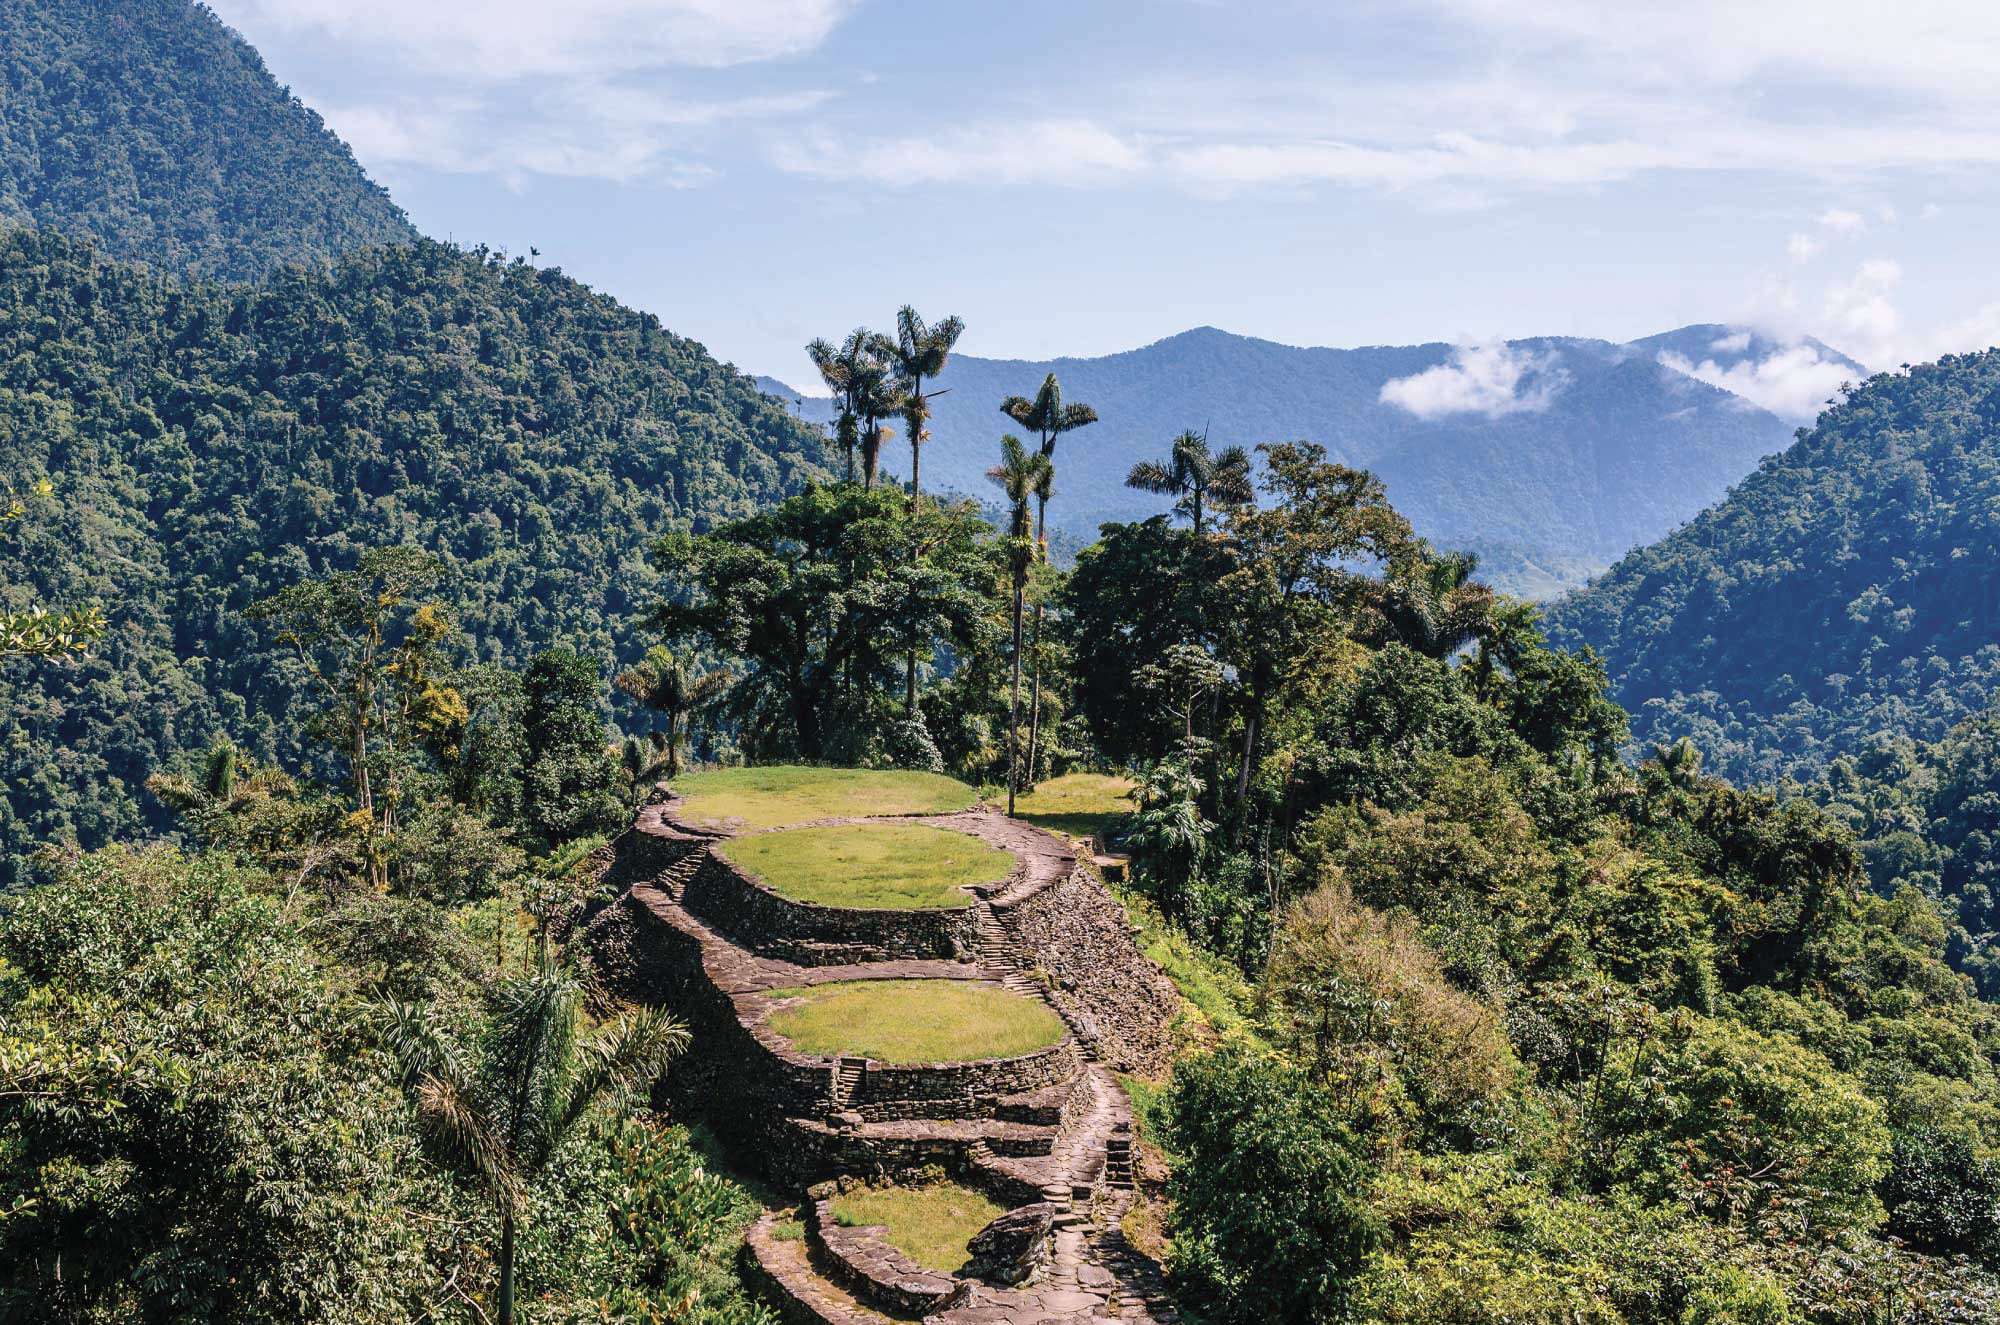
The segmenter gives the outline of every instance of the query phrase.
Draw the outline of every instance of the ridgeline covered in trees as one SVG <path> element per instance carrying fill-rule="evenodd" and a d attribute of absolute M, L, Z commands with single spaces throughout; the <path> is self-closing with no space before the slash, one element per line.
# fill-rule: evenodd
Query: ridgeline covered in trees
<path fill-rule="evenodd" d="M 20 878 L 20 858 L 36 841 L 69 840 L 89 848 L 165 820 L 138 795 L 142 781 L 176 751 L 202 748 L 225 731 L 261 757 L 297 765 L 307 733 L 292 703 L 289 651 L 242 611 L 254 600 L 326 569 L 349 569 L 367 546 L 410 541 L 437 555 L 480 661 L 523 663 L 534 650 L 569 642 L 606 659 L 637 657 L 628 629 L 656 580 L 644 552 L 660 529 L 729 520 L 791 491 L 825 459 L 822 441 L 693 343 L 553 270 L 427 242 L 362 252 L 325 270 L 290 269 L 256 288 L 180 282 L 102 258 L 86 242 L 26 231 L 0 235 L 0 472 L 53 482 L 7 529 L 0 587 L 11 599 L 106 606 L 110 628 L 87 659 L 0 675 L 0 883 Z"/>
<path fill-rule="evenodd" d="M 0 225 L 34 224 L 95 237 L 107 252 L 168 272 L 251 279 L 289 262 L 315 264 L 364 246 L 413 241 L 417 234 L 402 212 L 363 172 L 346 146 L 267 72 L 259 55 L 206 7 L 183 0 L 0 0 Z"/>
<path fill-rule="evenodd" d="M 1600 654 L 1642 746 L 1692 738 L 1712 771 L 1742 782 L 1814 779 L 1837 758 L 1857 756 L 1886 734 L 1931 742 L 1986 705 L 2000 672 L 2000 433 L 2000 353 L 1989 350 L 1872 378 L 1847 394 L 1789 449 L 1765 462 L 1721 503 L 1654 545 L 1634 551 L 1599 580 L 1549 608 L 1550 636 L 1566 646 L 1590 646 Z"/>

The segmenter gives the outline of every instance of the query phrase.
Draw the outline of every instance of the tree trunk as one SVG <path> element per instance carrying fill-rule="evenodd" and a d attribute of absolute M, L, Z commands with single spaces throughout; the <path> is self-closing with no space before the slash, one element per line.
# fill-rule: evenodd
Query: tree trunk
<path fill-rule="evenodd" d="M 1021 678 L 1021 645 L 1025 581 L 1016 581 L 1012 615 L 1012 635 L 1011 690 L 1008 747 L 1008 817 L 1013 817 L 1018 786 L 1019 722 Z"/>
<path fill-rule="evenodd" d="M 1038 754 L 1042 688 L 1041 665 L 1041 638 L 1044 607 L 1038 603 L 1034 617 L 1033 635 L 1030 650 L 1032 657 L 1032 695 L 1030 709 L 1030 728 L 1025 775 L 1026 784 L 1032 788 L 1037 782 Z"/>
<path fill-rule="evenodd" d="M 1252 709 L 1246 722 L 1242 761 L 1238 779 L 1237 798 L 1239 812 L 1247 797 L 1247 789 L 1255 759 L 1256 746 L 1259 733 L 1259 719 L 1262 708 L 1261 701 L 1253 700 Z"/>
<path fill-rule="evenodd" d="M 513 1325 L 514 1311 L 515 1220 L 512 1211 L 503 1214 L 500 1259 L 500 1281 L 498 1297 L 498 1325 Z"/>

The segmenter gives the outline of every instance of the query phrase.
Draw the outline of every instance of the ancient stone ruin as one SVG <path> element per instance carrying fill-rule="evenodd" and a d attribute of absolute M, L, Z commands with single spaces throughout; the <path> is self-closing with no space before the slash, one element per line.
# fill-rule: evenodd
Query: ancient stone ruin
<path fill-rule="evenodd" d="M 1167 1064 L 1177 993 L 1134 945 L 1123 910 L 1066 841 L 987 809 L 901 820 L 973 834 L 1014 857 L 1007 879 L 967 890 L 965 906 L 915 910 L 846 910 L 789 899 L 733 865 L 713 848 L 728 836 L 681 820 L 670 796 L 642 810 L 633 828 L 605 853 L 605 883 L 617 900 L 590 917 L 582 936 L 606 988 L 625 1000 L 662 1002 L 695 1030 L 694 1047 L 667 1085 L 677 1112 L 705 1118 L 740 1159 L 799 1200 L 797 1224 L 768 1211 L 747 1239 L 757 1273 L 790 1319 L 820 1325 L 922 1320 L 940 1325 L 1027 1325 L 1031 1322 L 1174 1321 L 1156 1265 L 1127 1244 L 1119 1225 L 1132 1200 L 1131 1105 L 1113 1070 L 1160 1071 Z M 1053 1006 L 1066 1030 L 1056 1044 L 1012 1057 L 915 1064 L 805 1054 L 769 1023 L 791 996 L 826 984 L 884 979 L 969 982 Z M 831 1197 L 839 1184 L 895 1182 L 940 1169 L 1008 1210 L 970 1241 L 971 1261 L 950 1275 L 914 1264 L 875 1227 L 845 1227 L 833 1217 Z"/>

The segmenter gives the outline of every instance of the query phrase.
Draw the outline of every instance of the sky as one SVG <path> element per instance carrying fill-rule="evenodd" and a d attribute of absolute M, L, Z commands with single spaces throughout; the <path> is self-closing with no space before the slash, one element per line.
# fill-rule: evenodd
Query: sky
<path fill-rule="evenodd" d="M 966 320 L 965 353 L 1022 358 L 1111 354 L 1203 324 L 1302 346 L 1455 342 L 1472 392 L 1533 377 L 1498 345 L 1507 337 L 1578 334 L 1623 341 L 1699 321 L 1757 327 L 1785 347 L 1747 364 L 1723 356 L 1687 367 L 1789 414 L 1809 410 L 1845 375 L 1799 341 L 1813 335 L 1878 370 L 2000 341 L 2000 3 L 1983 0 L 1326 0 L 478 0 L 209 0 L 431 235 L 528 253 L 647 311 L 741 368 L 810 386 L 804 342 L 890 321 L 901 303 Z"/>

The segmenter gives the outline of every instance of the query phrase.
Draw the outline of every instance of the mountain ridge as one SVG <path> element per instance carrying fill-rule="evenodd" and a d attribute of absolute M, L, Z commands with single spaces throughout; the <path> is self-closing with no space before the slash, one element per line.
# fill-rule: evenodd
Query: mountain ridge
<path fill-rule="evenodd" d="M 252 280 L 290 262 L 321 262 L 362 246 L 414 241 L 418 230 L 316 114 L 274 80 L 258 52 L 207 7 L 180 0 L 0 0 L 0 164 L 0 223 L 47 226 L 92 237 L 105 253 L 177 273 Z"/>
<path fill-rule="evenodd" d="M 993 443 L 1009 425 L 996 407 L 1005 394 L 1031 394 L 1043 374 L 1057 372 L 1069 397 L 1096 405 L 1104 421 L 1062 442 L 1051 522 L 1087 540 L 1103 521 L 1142 518 L 1165 508 L 1164 500 L 1122 486 L 1130 464 L 1162 454 L 1175 432 L 1208 427 L 1216 444 L 1302 439 L 1320 442 L 1337 460 L 1374 470 L 1427 538 L 1481 553 L 1489 577 L 1509 589 L 1539 598 L 1576 585 L 1633 547 L 1663 535 L 1727 492 L 1728 486 L 1791 440 L 1793 425 L 1742 397 L 1661 363 L 1661 354 L 1701 347 L 1728 369 L 1770 355 L 1780 342 L 1713 324 L 1698 324 L 1625 344 L 1586 337 L 1528 337 L 1479 348 L 1442 342 L 1345 348 L 1291 345 L 1202 325 L 1111 355 L 1027 359 L 956 355 L 941 377 L 924 470 L 942 488 L 981 493 Z M 1399 391 L 1426 403 L 1411 382 L 1476 396 L 1497 355 L 1502 379 L 1528 397 L 1489 398 L 1427 414 L 1389 399 Z M 813 422 L 831 422 L 831 402 L 766 376 L 759 385 Z M 891 474 L 908 471 L 904 448 L 892 442 L 882 459 Z M 1861 368 L 1816 342 L 1803 342 L 1824 358 Z M 1732 352 L 1715 349 L 1731 336 L 1743 342 Z"/>

